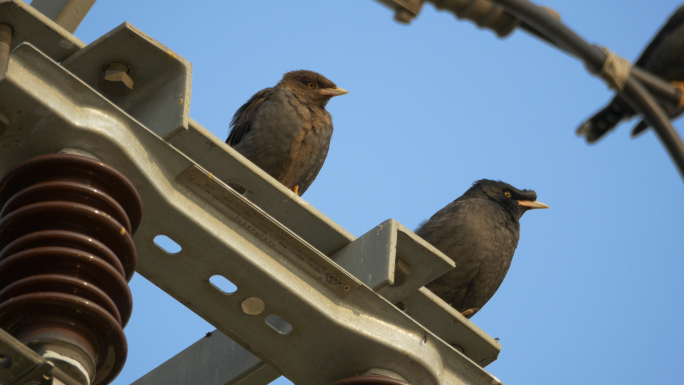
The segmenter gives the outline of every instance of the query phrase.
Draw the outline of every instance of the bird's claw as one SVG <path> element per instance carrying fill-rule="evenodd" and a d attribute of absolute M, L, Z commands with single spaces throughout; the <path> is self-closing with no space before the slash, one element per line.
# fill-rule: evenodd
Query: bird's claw
<path fill-rule="evenodd" d="M 460 313 L 462 314 L 462 315 L 467 317 L 470 316 L 471 316 L 478 312 L 481 309 L 475 308 L 471 308 L 466 310 Z"/>
<path fill-rule="evenodd" d="M 299 187 L 298 183 L 297 185 L 295 185 L 292 189 L 292 190 L 296 195 L 300 195 L 298 193 Z"/>

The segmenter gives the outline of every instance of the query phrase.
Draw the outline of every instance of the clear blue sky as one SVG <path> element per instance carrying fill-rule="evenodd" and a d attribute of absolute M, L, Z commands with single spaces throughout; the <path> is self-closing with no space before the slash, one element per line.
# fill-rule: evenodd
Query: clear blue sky
<path fill-rule="evenodd" d="M 587 74 L 581 63 L 520 31 L 504 40 L 427 5 L 410 27 L 395 23 L 389 10 L 371 0 L 156 1 L 144 0 L 98 0 L 75 35 L 88 44 L 126 20 L 194 64 L 190 116 L 223 140 L 228 134 L 228 123 L 235 110 L 258 90 L 274 85 L 287 70 L 310 69 L 323 74 L 351 93 L 332 100 L 327 108 L 334 117 L 335 132 L 327 162 L 304 199 L 358 237 L 390 217 L 412 228 L 464 192 L 478 178 L 502 179 L 517 187 L 533 189 L 552 209 L 527 213 L 521 220 L 522 236 L 511 268 L 498 293 L 472 321 L 492 336 L 500 338 L 503 348 L 498 360 L 486 368 L 506 384 L 681 384 L 684 376 L 681 347 L 684 343 L 682 296 L 684 292 L 684 184 L 656 137 L 650 131 L 636 140 L 629 139 L 629 123 L 596 145 L 588 146 L 573 134 L 578 124 L 609 100 L 611 93 L 601 81 Z M 128 384 L 214 329 L 138 275 L 131 281 L 136 306 L 126 331 L 130 348 L 128 363 L 114 384 Z M 679 1 L 548 0 L 543 4 L 558 10 L 565 22 L 590 41 L 606 46 L 633 61 L 672 11 L 679 5 Z M 674 124 L 683 135 L 683 121 Z"/>

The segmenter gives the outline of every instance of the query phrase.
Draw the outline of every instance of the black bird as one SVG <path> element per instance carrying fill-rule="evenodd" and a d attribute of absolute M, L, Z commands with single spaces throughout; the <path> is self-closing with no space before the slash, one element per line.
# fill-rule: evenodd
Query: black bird
<path fill-rule="evenodd" d="M 640 56 L 635 65 L 671 82 L 673 86 L 679 89 L 684 93 L 684 5 L 676 10 L 655 36 Z M 618 94 L 608 105 L 585 122 L 577 130 L 577 135 L 586 137 L 588 143 L 596 142 L 623 120 L 633 117 L 637 112 Z M 684 110 L 684 96 L 678 106 L 667 105 L 663 106 L 671 119 L 680 115 Z M 648 124 L 642 120 L 633 129 L 632 136 L 636 136 L 647 128 Z"/>
<path fill-rule="evenodd" d="M 301 196 L 313 182 L 321 168 L 327 155 L 333 131 L 332 118 L 324 107 L 332 97 L 349 93 L 323 76 L 315 72 L 304 70 L 287 72 L 275 87 L 263 89 L 254 95 L 235 113 L 230 124 L 232 129 L 226 141 L 229 145 L 295 193 Z"/>
<path fill-rule="evenodd" d="M 469 318 L 483 307 L 499 288 L 510 266 L 520 236 L 520 227 L 519 220 L 527 210 L 550 207 L 536 200 L 536 193 L 531 190 L 519 190 L 504 182 L 483 179 L 475 182 L 464 194 L 419 225 L 414 232 L 455 261 L 456 267 L 425 286 L 464 315 Z"/>

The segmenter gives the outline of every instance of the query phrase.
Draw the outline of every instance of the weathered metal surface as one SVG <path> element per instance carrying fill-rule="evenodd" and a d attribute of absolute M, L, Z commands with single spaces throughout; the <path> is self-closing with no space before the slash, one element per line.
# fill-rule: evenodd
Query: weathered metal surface
<path fill-rule="evenodd" d="M 286 228 L 269 217 L 259 208 L 243 198 L 232 189 L 205 171 L 195 166 L 191 167 L 179 176 L 177 180 L 183 185 L 205 200 L 233 221 L 239 224 L 262 242 L 287 259 L 287 261 L 303 270 L 311 277 L 326 285 L 324 286 L 342 298 L 361 285 L 346 273 L 340 273 L 331 260 L 318 258 L 318 251 L 314 249 L 307 243 L 299 239 L 292 239 L 293 234 Z"/>
<path fill-rule="evenodd" d="M 96 0 L 33 0 L 31 3 L 32 6 L 71 33 L 75 31 L 94 4 Z"/>
<path fill-rule="evenodd" d="M 298 384 L 321 384 L 363 373 L 372 367 L 394 371 L 415 385 L 458 384 L 495 384 L 499 381 L 351 275 L 327 257 L 350 243 L 353 237 L 253 165 L 198 125 L 169 139 L 173 146 L 100 94 L 92 87 L 29 44 L 24 44 L 11 53 L 7 76 L 0 83 L 0 112 L 8 121 L 0 137 L 0 172 L 20 161 L 37 154 L 52 153 L 68 147 L 86 151 L 121 171 L 135 184 L 146 205 L 147 213 L 135 238 L 139 256 L 138 272 L 147 278 L 265 362 Z M 153 239 L 160 234 L 168 236 L 183 248 L 171 256 L 154 244 Z M 234 294 L 225 294 L 210 284 L 209 277 L 223 275 L 238 287 Z M 264 304 L 263 312 L 247 314 L 240 307 L 245 298 L 259 298 Z M 293 327 L 286 334 L 278 333 L 265 323 L 274 314 Z M 226 185 L 235 182 L 247 187 L 248 201 Z M 398 249 L 407 233 L 398 232 Z M 196 175 L 196 182 L 183 182 L 188 175 Z M 257 370 L 244 374 L 259 377 Z"/>
<path fill-rule="evenodd" d="M 111 93 L 106 95 L 111 101 L 158 135 L 167 139 L 187 129 L 191 89 L 191 64 L 177 54 L 131 25 L 125 22 L 62 62 L 62 65 L 90 86 L 97 90 L 100 76 L 111 63 L 121 63 L 129 67 L 128 75 L 135 82 L 131 91 L 120 96 Z"/>
<path fill-rule="evenodd" d="M 6 23 L 12 26 L 13 30 L 12 43 L 11 50 L 25 42 L 29 42 L 55 61 L 60 62 L 75 53 L 81 48 L 85 46 L 85 44 L 59 25 L 31 6 L 20 0 L 0 0 L 0 23 Z"/>
<path fill-rule="evenodd" d="M 136 381 L 131 385 L 162 384 L 211 385 L 257 385 L 266 384 L 281 376 L 280 372 L 276 371 L 223 334 L 215 330 L 178 354 L 181 359 L 171 359 Z"/>
<path fill-rule="evenodd" d="M 424 287 L 401 301 L 401 306 L 409 316 L 426 327 L 447 343 L 458 348 L 462 353 L 483 367 L 496 360 L 501 349 L 500 343 L 490 336 L 429 290 Z"/>
<path fill-rule="evenodd" d="M 392 303 L 401 301 L 399 305 L 407 314 L 425 325 L 434 333 L 483 367 L 495 360 L 502 346 L 446 303 L 422 286 L 449 269 L 453 268 L 454 262 L 394 220 L 387 220 L 343 248 L 331 257 L 338 264 L 365 284 L 372 288 Z M 279 373 L 244 349 L 231 350 L 231 360 L 239 362 L 250 362 L 250 365 L 235 365 L 234 370 L 228 371 L 222 369 L 226 364 L 226 346 L 232 346 L 234 342 L 217 330 L 211 333 L 213 341 L 225 341 L 225 346 L 221 343 L 209 343 L 205 337 L 137 381 L 135 385 L 169 384 L 186 384 L 226 385 L 234 384 L 243 376 L 249 379 L 249 384 L 265 384 L 278 377 Z M 402 284 L 394 288 L 389 284 L 394 283 L 397 254 L 408 262 Z M 173 377 L 167 373 L 170 368 L 175 368 Z M 202 361 L 198 360 L 198 352 L 202 352 Z M 187 362 L 197 363 L 188 368 Z M 257 378 L 262 382 L 252 382 Z M 269 375 L 263 377 L 264 372 Z"/>
<path fill-rule="evenodd" d="M 225 143 L 196 122 L 191 119 L 188 130 L 170 138 L 167 141 L 217 178 L 228 184 L 236 184 L 247 188 L 244 196 L 268 213 L 279 222 L 298 235 L 324 254 L 331 255 L 351 242 L 355 237 L 284 186 Z"/>
<path fill-rule="evenodd" d="M 0 384 L 7 385 L 41 384 L 50 385 L 57 385 L 61 384 L 70 385 L 83 385 L 70 377 L 23 344 L 15 339 L 5 331 L 0 328 Z"/>
<path fill-rule="evenodd" d="M 396 303 L 454 267 L 454 262 L 429 244 L 394 220 L 389 219 L 368 232 L 331 256 L 333 260 L 362 282 L 376 291 L 391 303 Z"/>

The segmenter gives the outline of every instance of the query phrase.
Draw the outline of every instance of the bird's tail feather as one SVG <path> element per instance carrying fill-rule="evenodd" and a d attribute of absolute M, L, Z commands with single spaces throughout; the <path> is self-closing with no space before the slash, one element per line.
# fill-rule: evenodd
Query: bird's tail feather
<path fill-rule="evenodd" d="M 680 107 L 666 104 L 662 105 L 664 110 L 671 120 L 675 118 L 682 113 L 682 109 Z M 645 120 L 641 120 L 633 129 L 631 133 L 631 137 L 636 137 L 646 131 L 650 126 Z"/>
<path fill-rule="evenodd" d="M 631 137 L 636 137 L 641 134 L 647 129 L 650 127 L 645 121 L 646 120 L 642 120 L 634 127 L 631 133 Z"/>
<path fill-rule="evenodd" d="M 614 99 L 604 108 L 578 127 L 576 131 L 576 135 L 585 137 L 588 143 L 594 143 L 603 137 L 607 133 L 613 129 L 620 121 L 632 117 L 635 113 L 631 106 L 619 97 Z"/>

